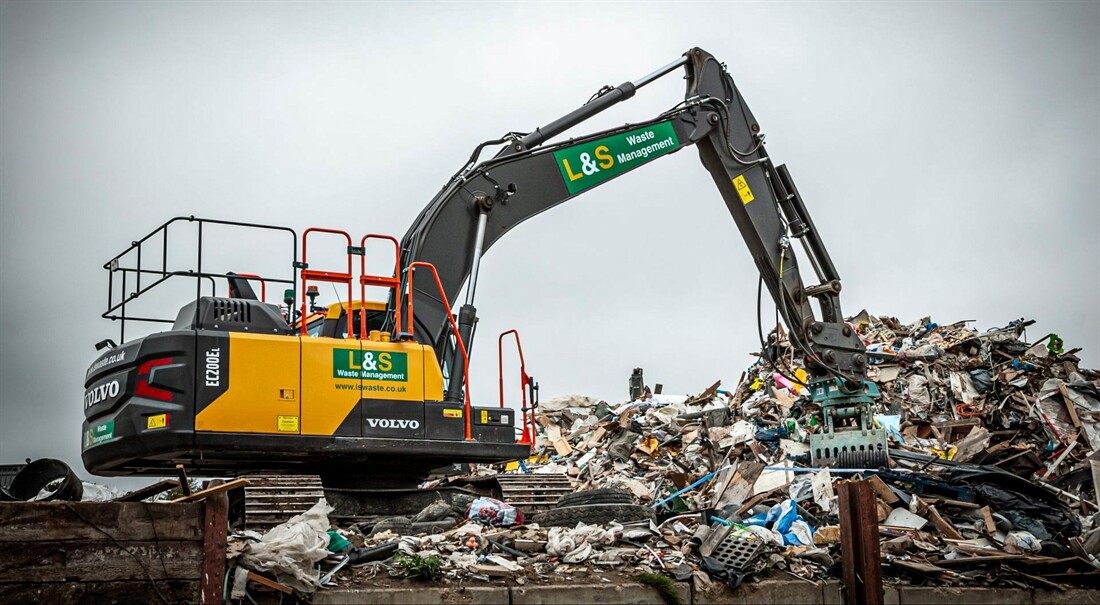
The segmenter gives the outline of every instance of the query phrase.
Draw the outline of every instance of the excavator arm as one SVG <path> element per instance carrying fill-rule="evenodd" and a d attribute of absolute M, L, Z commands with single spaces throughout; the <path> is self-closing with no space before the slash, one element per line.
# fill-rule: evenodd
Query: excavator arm
<path fill-rule="evenodd" d="M 513 134 L 488 144 L 505 145 L 492 159 L 476 163 L 484 144 L 421 213 L 402 241 L 403 263 L 422 261 L 435 265 L 449 301 L 469 282 L 458 322 L 460 336 L 469 351 L 476 322 L 474 300 L 480 257 L 504 234 L 523 221 L 661 157 L 694 145 L 718 188 L 789 331 L 790 340 L 805 355 L 815 399 L 827 407 L 866 409 L 871 397 L 877 394 L 865 379 L 867 360 L 863 343 L 842 318 L 839 277 L 786 167 L 774 165 L 764 149 L 761 128 L 723 65 L 707 52 L 695 47 L 676 61 L 636 81 L 606 89 L 580 108 L 528 134 Z M 637 89 L 683 66 L 688 86 L 684 102 L 654 119 L 551 144 L 546 141 L 635 94 Z M 462 366 L 454 363 L 447 327 L 451 312 L 438 297 L 430 274 L 415 278 L 416 339 L 435 344 L 440 360 L 452 359 L 448 399 L 461 398 Z M 791 244 L 799 240 L 818 278 L 812 285 L 805 285 Z M 817 298 L 822 316 L 816 318 L 810 299 Z M 837 419 L 860 417 L 858 412 L 839 413 Z"/>

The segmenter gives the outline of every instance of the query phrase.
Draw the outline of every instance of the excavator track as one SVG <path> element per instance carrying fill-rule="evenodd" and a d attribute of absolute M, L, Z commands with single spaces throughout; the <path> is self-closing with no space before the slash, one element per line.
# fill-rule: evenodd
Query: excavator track
<path fill-rule="evenodd" d="M 264 531 L 285 522 L 291 518 L 312 508 L 325 495 L 320 475 L 287 475 L 263 474 L 261 475 L 248 475 L 249 485 L 244 488 L 244 527 L 251 530 Z"/>
<path fill-rule="evenodd" d="M 495 478 L 500 487 L 503 501 L 529 514 L 554 508 L 560 497 L 574 492 L 573 485 L 566 474 L 538 474 L 524 473 L 522 474 L 499 474 Z"/>

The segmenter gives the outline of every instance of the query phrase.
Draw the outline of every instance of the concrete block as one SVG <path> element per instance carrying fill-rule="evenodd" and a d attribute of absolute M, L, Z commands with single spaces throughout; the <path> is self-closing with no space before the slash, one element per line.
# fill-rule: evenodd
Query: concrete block
<path fill-rule="evenodd" d="M 1093 605 L 1100 604 L 1100 590 L 1078 589 L 1069 589 L 1065 591 L 1051 590 L 1042 589 L 1034 591 L 1034 601 L 1035 605 Z"/>
<path fill-rule="evenodd" d="M 356 588 L 343 589 L 339 588 L 321 590 L 313 595 L 312 604 L 319 605 L 350 603 L 370 603 L 378 605 L 418 605 L 422 604 L 473 605 L 507 605 L 509 601 L 509 592 L 507 587 L 467 587 L 463 590 L 450 587 L 424 586 L 426 587 Z"/>
<path fill-rule="evenodd" d="M 653 588 L 637 583 L 620 584 L 556 585 L 515 587 L 511 587 L 511 605 L 571 605 L 575 603 L 597 603 L 601 605 L 664 605 L 662 598 Z M 690 586 L 685 583 L 675 583 L 675 587 L 684 603 L 692 603 Z"/>
<path fill-rule="evenodd" d="M 822 583 L 822 601 L 823 605 L 844 605 L 843 594 L 840 582 L 833 580 L 829 580 Z"/>
<path fill-rule="evenodd" d="M 821 585 L 795 580 L 769 580 L 756 583 L 744 583 L 736 591 L 722 585 L 718 590 L 707 593 L 696 592 L 694 603 L 698 605 L 726 603 L 765 604 L 783 603 L 804 605 L 823 605 L 823 589 Z"/>
<path fill-rule="evenodd" d="M 956 587 L 921 587 L 905 586 L 899 587 L 900 605 L 924 605 L 928 604 L 941 605 L 957 603 L 965 603 L 969 605 L 1033 605 L 1032 595 L 1031 591 L 1016 589 L 1001 589 L 968 587 L 964 588 Z"/>
<path fill-rule="evenodd" d="M 829 580 L 824 582 L 822 586 L 823 605 L 844 605 L 843 594 L 843 590 L 840 582 L 835 580 Z M 884 585 L 884 605 L 900 605 L 899 600 L 899 594 L 896 588 L 892 586 Z"/>

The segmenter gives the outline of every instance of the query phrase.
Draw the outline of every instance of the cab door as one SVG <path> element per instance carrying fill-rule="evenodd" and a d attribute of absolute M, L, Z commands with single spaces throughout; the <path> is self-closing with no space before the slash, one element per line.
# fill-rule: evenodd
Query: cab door
<path fill-rule="evenodd" d="M 360 363 L 362 352 L 360 341 L 356 339 L 322 337 L 303 337 L 301 351 L 302 385 L 302 434 L 317 435 L 362 436 L 362 420 L 359 402 L 361 398 L 362 380 L 360 376 Z"/>

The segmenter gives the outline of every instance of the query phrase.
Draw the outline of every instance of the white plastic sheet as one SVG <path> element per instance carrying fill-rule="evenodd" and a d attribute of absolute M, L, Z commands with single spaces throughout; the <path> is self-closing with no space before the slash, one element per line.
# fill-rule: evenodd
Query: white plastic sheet
<path fill-rule="evenodd" d="M 327 515 L 334 509 L 322 497 L 311 509 L 268 531 L 258 543 L 251 543 L 239 559 L 242 565 L 256 571 L 273 573 L 278 581 L 303 593 L 312 593 L 319 585 L 319 578 L 315 570 L 315 564 L 329 555 L 328 547 L 329 537 L 327 533 L 330 525 Z"/>

